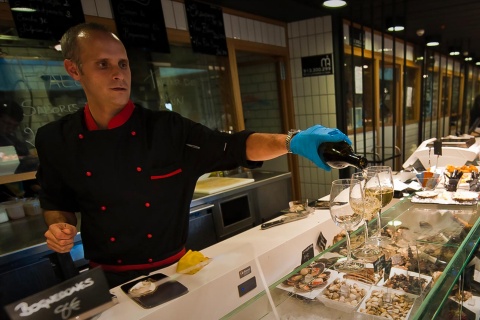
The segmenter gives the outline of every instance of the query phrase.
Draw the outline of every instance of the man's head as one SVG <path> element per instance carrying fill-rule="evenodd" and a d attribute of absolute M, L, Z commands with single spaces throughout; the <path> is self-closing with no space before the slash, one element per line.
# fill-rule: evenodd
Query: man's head
<path fill-rule="evenodd" d="M 12 134 L 17 129 L 19 125 L 22 121 L 24 117 L 23 108 L 14 101 L 9 101 L 5 102 L 0 102 L 0 134 Z"/>
<path fill-rule="evenodd" d="M 61 40 L 62 51 L 65 59 L 64 64 L 66 70 L 72 78 L 80 82 L 85 92 L 90 107 L 97 108 L 112 108 L 117 109 L 124 106 L 130 97 L 131 76 L 128 58 L 125 47 L 119 38 L 102 25 L 91 23 L 83 23 L 69 29 L 64 35 Z"/>

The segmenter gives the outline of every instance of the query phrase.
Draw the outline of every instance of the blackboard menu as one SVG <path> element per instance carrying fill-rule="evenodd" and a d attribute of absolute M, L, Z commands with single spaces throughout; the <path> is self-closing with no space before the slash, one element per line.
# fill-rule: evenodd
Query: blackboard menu
<path fill-rule="evenodd" d="M 218 7 L 197 2 L 189 0 L 185 0 L 185 5 L 191 41 L 192 49 L 195 52 L 223 56 L 227 56 L 228 54 L 222 10 Z"/>
<path fill-rule="evenodd" d="M 118 36 L 127 47 L 143 48 L 158 52 L 169 53 L 170 51 L 165 24 L 161 0 L 149 1 L 115 0 L 111 0 L 111 4 L 117 29 Z"/>
<path fill-rule="evenodd" d="M 26 7 L 36 10 L 33 12 L 20 12 L 11 10 L 19 37 L 26 38 L 44 40 L 59 40 L 66 30 L 75 25 L 85 22 L 84 15 L 81 3 L 81 0 L 29 0 L 25 1 L 9 0 L 10 8 L 20 7 Z"/>

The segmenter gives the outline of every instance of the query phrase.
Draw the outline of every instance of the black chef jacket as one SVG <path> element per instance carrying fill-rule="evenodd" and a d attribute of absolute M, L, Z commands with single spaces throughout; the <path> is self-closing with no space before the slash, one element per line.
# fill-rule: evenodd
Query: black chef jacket
<path fill-rule="evenodd" d="M 198 177 L 206 172 L 231 169 L 238 166 L 253 168 L 261 166 L 261 162 L 246 161 L 246 139 L 252 132 L 244 131 L 231 135 L 212 130 L 170 111 L 154 111 L 137 106 L 127 122 L 113 129 L 88 131 L 84 120 L 84 108 L 40 128 L 36 136 L 36 146 L 40 162 L 37 178 L 41 185 L 40 203 L 43 209 L 76 212 L 81 212 L 81 233 L 84 246 L 85 258 L 100 264 L 124 266 L 149 264 L 166 259 L 182 251 L 188 234 L 189 208 Z"/>

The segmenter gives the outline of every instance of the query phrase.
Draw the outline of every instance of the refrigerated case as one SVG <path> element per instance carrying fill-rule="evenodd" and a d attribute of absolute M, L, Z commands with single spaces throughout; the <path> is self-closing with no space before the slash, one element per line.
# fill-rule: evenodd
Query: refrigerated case
<path fill-rule="evenodd" d="M 479 213 L 476 201 L 457 202 L 450 204 L 429 203 L 429 201 L 416 201 L 412 198 L 405 198 L 382 215 L 383 232 L 392 236 L 395 241 L 388 246 L 384 263 L 377 261 L 366 265 L 370 269 L 362 275 L 376 278 L 369 283 L 348 279 L 366 290 L 366 296 L 361 298 L 357 304 L 352 305 L 325 298 L 326 289 L 336 279 L 345 280 L 344 275 L 328 268 L 329 259 L 341 253 L 345 245 L 344 241 L 340 241 L 280 278 L 261 292 L 228 314 L 222 319 L 384 319 L 359 311 L 372 302 L 371 295 L 374 290 L 389 290 L 392 297 L 394 293 L 408 296 L 413 300 L 406 319 L 478 319 L 480 312 L 480 301 L 468 294 L 479 287 L 474 279 L 475 269 L 472 258 L 475 254 L 480 234 L 478 218 Z M 302 285 L 296 285 L 292 280 L 303 274 L 307 275 L 319 265 L 325 267 L 321 273 L 327 282 L 322 286 L 312 287 L 310 291 Z M 401 274 L 411 282 L 401 288 L 406 291 L 398 291 L 392 284 Z M 360 244 L 363 230 L 359 229 L 353 234 L 352 245 Z M 392 262 L 391 270 L 387 271 L 389 265 L 386 261 Z M 414 291 L 415 283 L 420 285 Z M 391 287 L 386 289 L 385 282 Z M 473 265 L 467 268 L 470 261 Z M 385 309 L 388 304 L 384 302 Z"/>

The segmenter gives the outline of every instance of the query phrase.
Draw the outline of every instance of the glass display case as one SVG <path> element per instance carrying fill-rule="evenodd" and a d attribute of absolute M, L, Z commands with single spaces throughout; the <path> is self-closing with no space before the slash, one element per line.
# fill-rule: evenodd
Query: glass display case
<path fill-rule="evenodd" d="M 346 274 L 337 272 L 330 267 L 337 259 L 345 254 L 345 240 L 340 233 L 335 237 L 333 245 L 279 279 L 259 294 L 225 316 L 224 319 L 418 319 L 477 319 L 480 312 L 480 300 L 475 304 L 475 289 L 480 286 L 476 281 L 474 266 L 476 250 L 480 234 L 478 218 L 479 214 L 476 200 L 467 199 L 448 204 L 434 203 L 425 198 L 425 203 L 413 202 L 411 196 L 403 199 L 382 214 L 383 233 L 391 238 L 391 243 L 383 247 L 383 255 L 367 263 L 365 269 L 355 274 Z M 352 247 L 363 245 L 363 229 L 357 229 L 352 235 Z M 376 221 L 371 221 L 370 232 L 374 232 Z"/>

